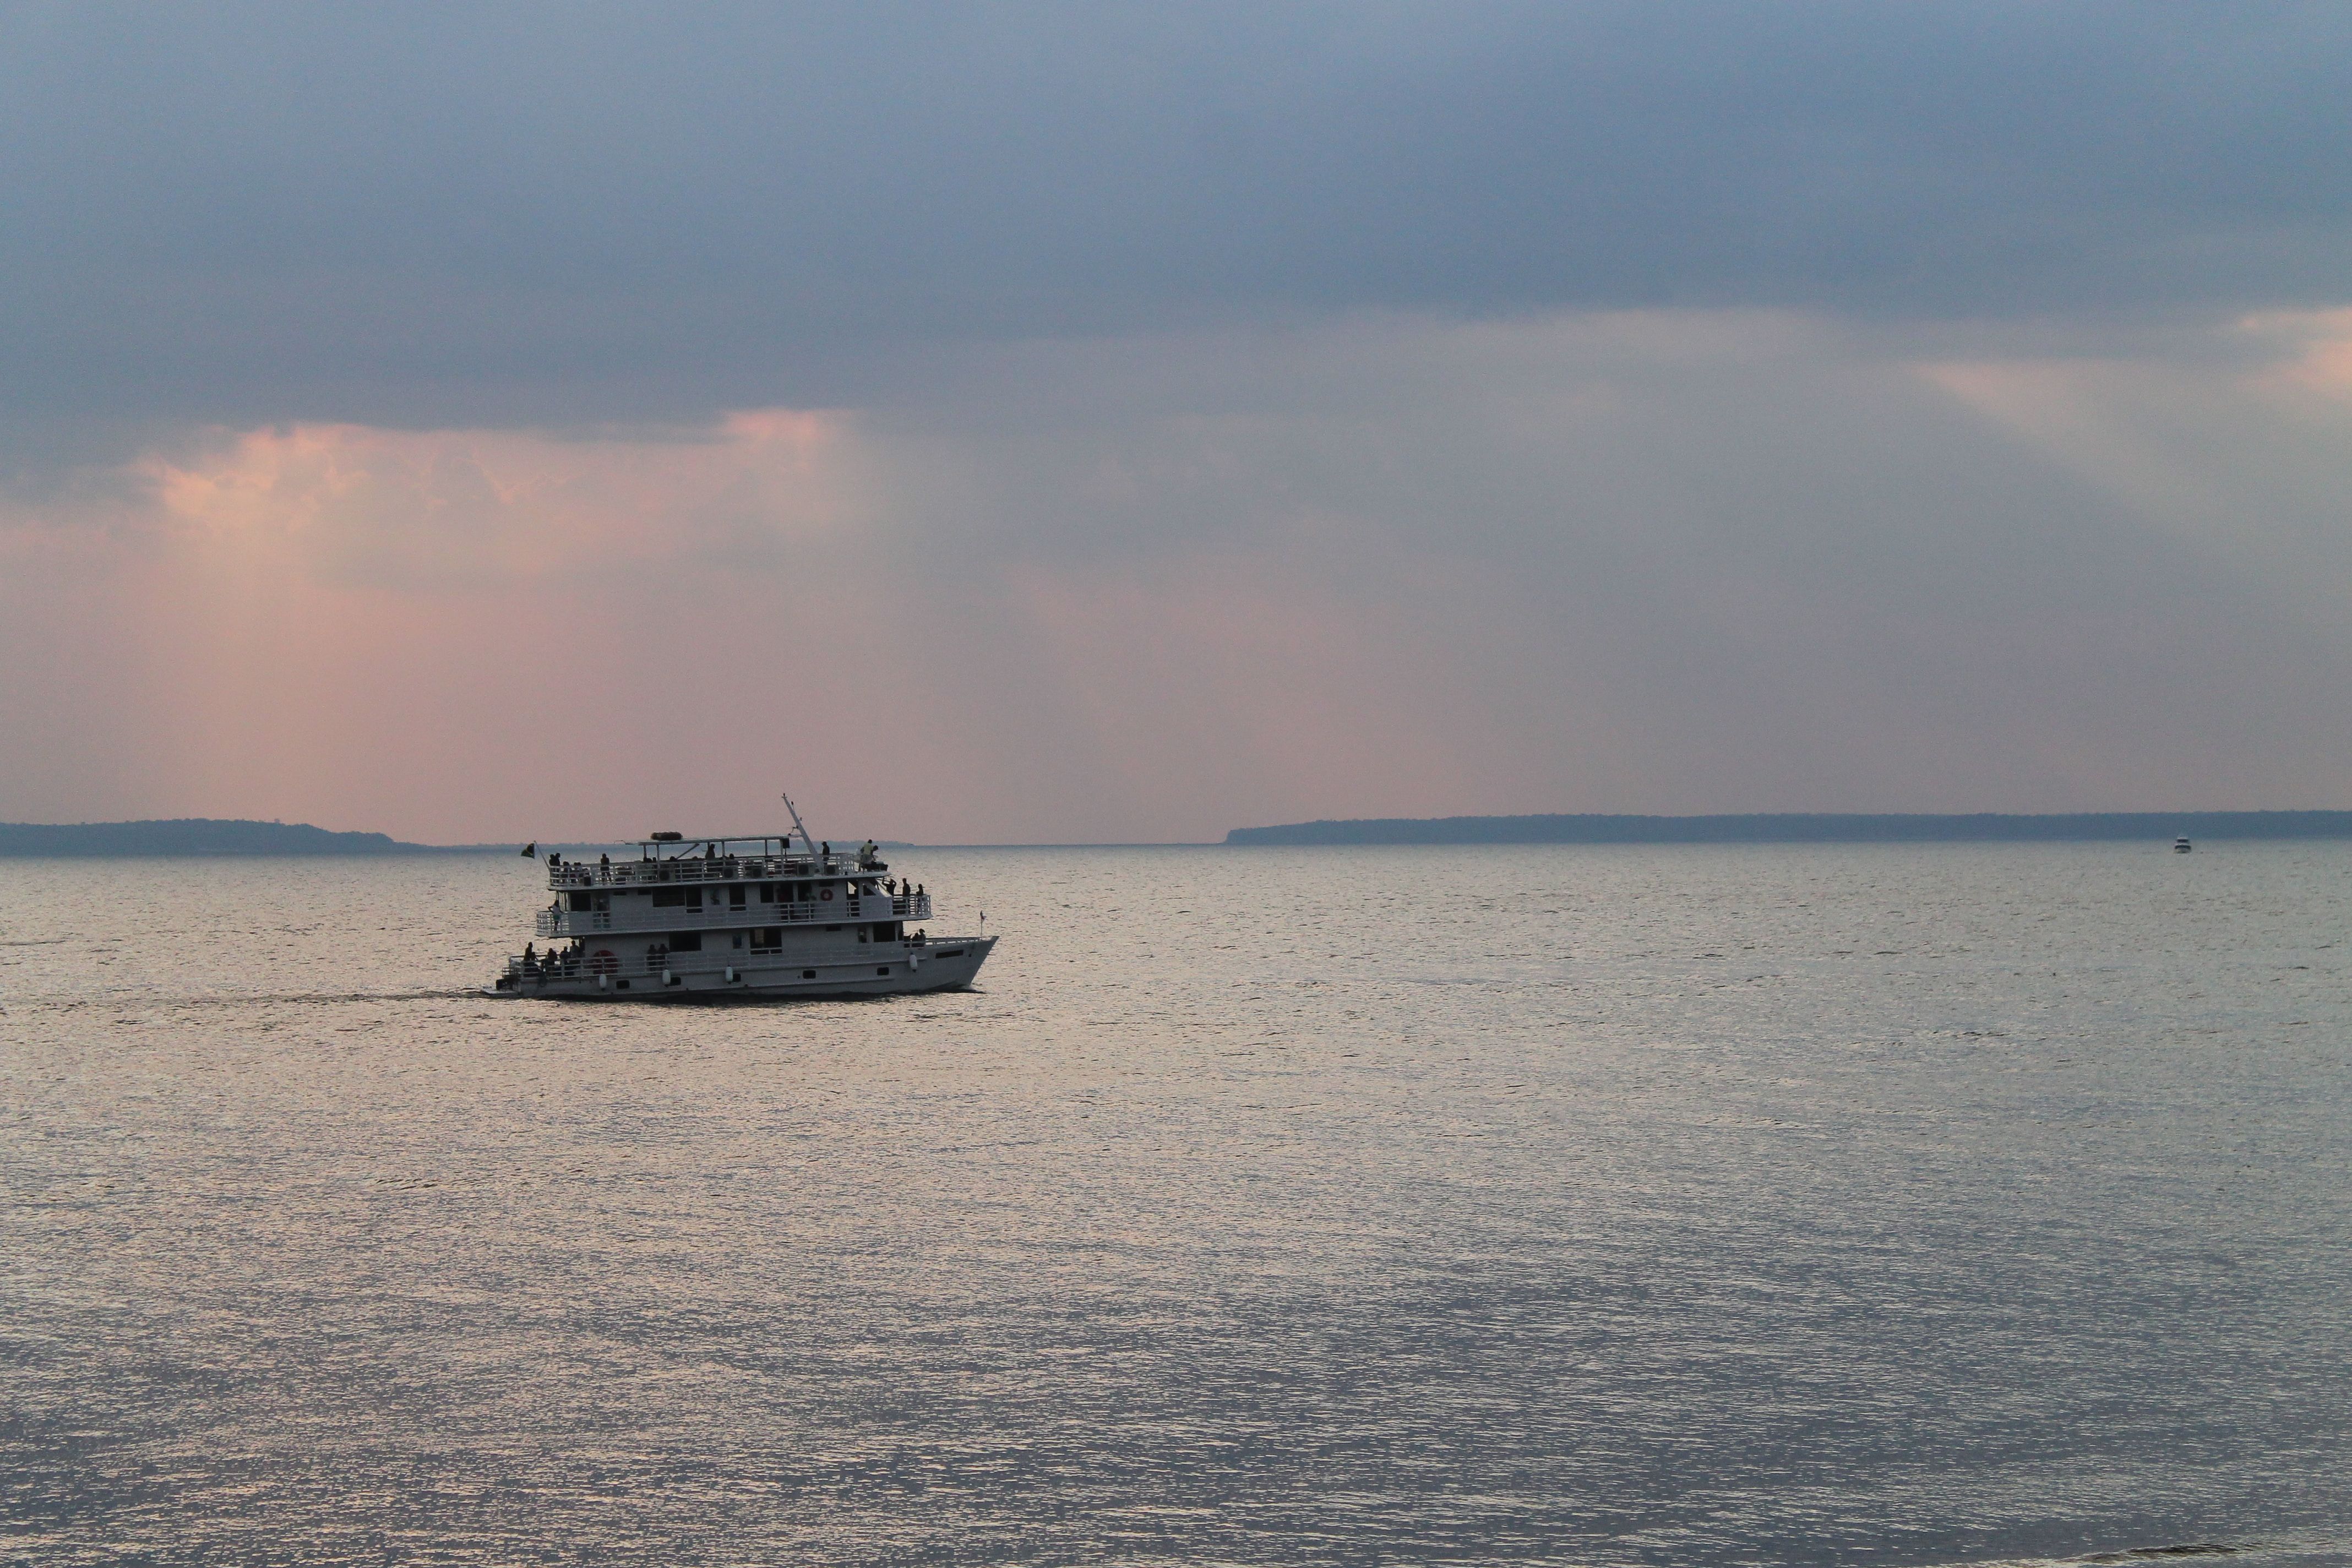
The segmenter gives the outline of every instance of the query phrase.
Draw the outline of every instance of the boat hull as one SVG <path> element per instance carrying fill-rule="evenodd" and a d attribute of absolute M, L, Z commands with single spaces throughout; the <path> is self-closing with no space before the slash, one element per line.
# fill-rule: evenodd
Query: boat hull
<path fill-rule="evenodd" d="M 623 975 L 520 976 L 483 988 L 486 996 L 597 1002 L 702 1002 L 857 999 L 968 989 L 998 938 L 942 939 L 887 955 L 869 954 L 856 960 L 829 955 L 822 962 L 804 959 L 790 962 L 761 956 L 725 966 Z"/>

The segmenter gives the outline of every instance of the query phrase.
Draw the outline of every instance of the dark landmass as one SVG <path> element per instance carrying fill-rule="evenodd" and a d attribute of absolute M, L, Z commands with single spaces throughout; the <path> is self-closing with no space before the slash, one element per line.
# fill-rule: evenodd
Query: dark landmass
<path fill-rule="evenodd" d="M 2288 839 L 2352 837 L 2352 811 L 2315 811 L 1950 815 L 1771 814 L 1676 816 L 1601 815 L 1559 815 L 1327 821 L 1231 830 L 1223 842 L 1237 846 L 1514 844 L 1842 843 L 1979 841 L 2074 841 L 2222 838 Z"/>
<path fill-rule="evenodd" d="M 334 832 L 309 825 L 233 819 L 174 819 L 145 821 L 64 825 L 0 823 L 0 858 L 189 856 L 379 856 L 518 853 L 521 843 L 433 846 L 399 841 L 379 832 Z M 627 844 L 574 844 L 541 840 L 537 847 L 540 852 L 559 851 L 567 855 L 635 848 Z M 912 845 L 877 840 L 881 848 L 912 848 Z"/>
<path fill-rule="evenodd" d="M 378 832 L 331 832 L 310 825 L 223 819 L 176 819 L 68 825 L 0 824 L 0 857 L 215 856 L 242 855 L 399 855 L 450 852 L 435 847 L 403 843 Z"/>

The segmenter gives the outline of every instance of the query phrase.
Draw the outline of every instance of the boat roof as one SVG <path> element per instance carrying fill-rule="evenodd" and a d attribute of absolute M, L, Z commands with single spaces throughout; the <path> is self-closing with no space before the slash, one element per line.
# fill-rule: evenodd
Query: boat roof
<path fill-rule="evenodd" d="M 722 847 L 731 844 L 785 844 L 793 837 L 801 836 L 796 829 L 779 833 L 732 835 L 683 835 L 674 837 L 616 841 L 622 845 L 633 845 L 647 851 L 665 850 L 677 851 L 687 848 Z M 843 840 L 843 844 L 854 848 L 865 840 Z M 814 844 L 809 844 L 806 853 L 816 853 Z"/>

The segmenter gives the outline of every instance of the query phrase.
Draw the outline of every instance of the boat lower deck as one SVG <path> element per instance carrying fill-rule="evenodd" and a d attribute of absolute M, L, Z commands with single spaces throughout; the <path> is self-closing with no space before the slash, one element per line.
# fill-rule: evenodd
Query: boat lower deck
<path fill-rule="evenodd" d="M 833 951 L 822 958 L 757 955 L 723 963 L 709 962 L 626 974 L 551 964 L 506 974 L 484 992 L 491 996 L 600 1001 L 840 999 L 929 993 L 969 987 L 997 938 L 936 939 L 850 957 Z"/>

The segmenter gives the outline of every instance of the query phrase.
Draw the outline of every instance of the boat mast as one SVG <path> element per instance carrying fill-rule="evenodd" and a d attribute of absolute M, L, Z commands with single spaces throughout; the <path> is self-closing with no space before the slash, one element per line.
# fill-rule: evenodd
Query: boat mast
<path fill-rule="evenodd" d="M 782 797 L 793 822 L 794 828 L 801 834 L 804 846 L 813 852 L 816 845 L 814 841 L 808 834 L 794 805 L 791 801 L 788 794 L 783 794 Z"/>

